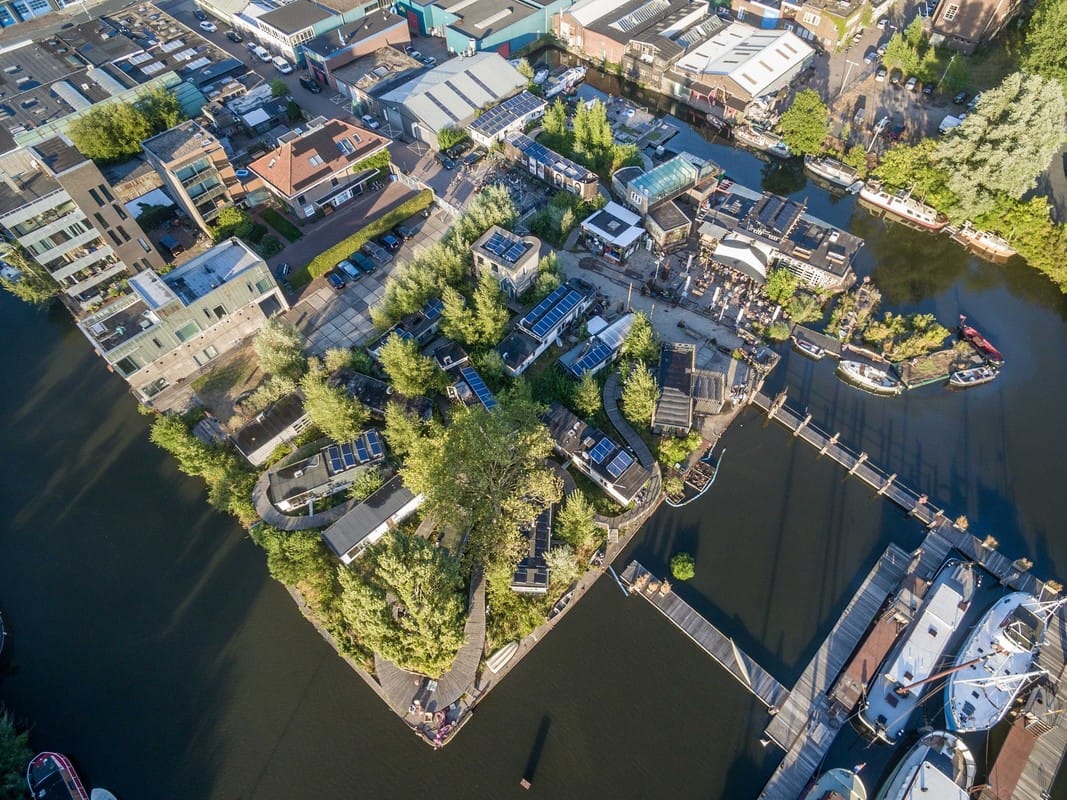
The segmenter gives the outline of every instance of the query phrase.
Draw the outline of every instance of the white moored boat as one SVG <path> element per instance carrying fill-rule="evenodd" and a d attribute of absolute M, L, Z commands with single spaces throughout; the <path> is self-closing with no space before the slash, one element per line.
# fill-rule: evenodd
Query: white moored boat
<path fill-rule="evenodd" d="M 857 192 L 863 182 L 859 181 L 857 170 L 835 159 L 827 157 L 817 157 L 810 155 L 804 155 L 804 162 L 805 168 L 815 175 L 838 187 L 849 190 L 855 185 Z"/>
<path fill-rule="evenodd" d="M 941 231 L 948 223 L 948 219 L 933 208 L 912 197 L 910 193 L 902 190 L 894 193 L 883 188 L 878 181 L 870 181 L 861 188 L 859 194 L 861 199 L 891 215 L 906 224 L 931 231 Z"/>
<path fill-rule="evenodd" d="M 792 341 L 796 349 L 803 354 L 815 360 L 820 360 L 827 355 L 827 351 L 823 348 L 797 336 L 792 336 Z"/>
<path fill-rule="evenodd" d="M 518 650 L 518 642 L 513 641 L 505 645 L 491 655 L 486 661 L 486 666 L 492 673 L 496 674 L 508 663 Z"/>
<path fill-rule="evenodd" d="M 953 240 L 961 244 L 969 250 L 979 255 L 995 261 L 1005 260 L 1016 254 L 1016 250 L 1006 239 L 991 231 L 976 229 L 971 222 L 965 222 L 960 229 L 951 236 Z"/>
<path fill-rule="evenodd" d="M 889 395 L 896 395 L 901 393 L 904 387 L 902 383 L 891 375 L 885 370 L 863 362 L 842 360 L 837 369 L 845 379 L 861 388 L 876 394 Z"/>
<path fill-rule="evenodd" d="M 961 739 L 950 733 L 939 731 L 933 731 L 921 737 L 918 743 L 908 751 L 883 785 L 876 796 L 876 800 L 968 800 L 970 788 L 976 775 L 976 763 L 970 751 Z"/>
<path fill-rule="evenodd" d="M 855 771 L 840 768 L 836 768 L 823 773 L 815 783 L 802 796 L 799 800 L 825 800 L 829 798 L 845 800 L 866 800 L 867 794 L 865 787 Z"/>
<path fill-rule="evenodd" d="M 951 374 L 949 381 L 950 386 L 957 388 L 967 388 L 990 382 L 997 377 L 998 371 L 996 368 L 990 365 L 983 365 L 977 367 L 956 371 Z"/>
<path fill-rule="evenodd" d="M 1000 599 L 983 617 L 973 630 L 966 644 L 957 657 L 954 671 L 948 678 L 945 707 L 947 724 L 951 730 L 962 732 L 985 731 L 997 724 L 1005 715 L 1023 686 L 1042 675 L 1042 671 L 1033 668 L 1038 649 L 1043 642 L 1048 619 L 1062 601 L 1042 602 L 1030 593 L 1014 592 Z"/>
<path fill-rule="evenodd" d="M 762 151 L 779 158 L 788 159 L 793 155 L 782 139 L 772 133 L 755 129 L 743 124 L 733 128 L 731 132 L 735 140 L 749 147 Z"/>
<path fill-rule="evenodd" d="M 874 680 L 870 682 L 866 703 L 857 717 L 859 723 L 871 736 L 890 744 L 895 743 L 903 733 L 911 715 L 919 705 L 924 690 L 938 675 L 938 667 L 954 634 L 962 623 L 975 591 L 975 575 L 971 564 L 950 560 L 941 569 L 926 593 L 918 612 L 905 633 L 890 652 Z"/>

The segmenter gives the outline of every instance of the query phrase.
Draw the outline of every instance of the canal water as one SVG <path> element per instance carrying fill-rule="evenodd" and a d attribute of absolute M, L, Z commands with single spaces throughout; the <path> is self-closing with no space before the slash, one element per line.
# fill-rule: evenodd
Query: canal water
<path fill-rule="evenodd" d="M 11 635 L 0 665 L 0 700 L 31 729 L 32 745 L 70 753 L 90 784 L 109 787 L 121 800 L 386 797 L 482 798 L 525 797 L 518 780 L 531 771 L 536 794 L 556 798 L 754 798 L 781 755 L 758 741 L 768 716 L 729 677 L 648 605 L 603 579 L 483 704 L 455 743 L 436 753 L 414 738 L 304 621 L 284 590 L 268 577 L 262 556 L 229 518 L 208 510 L 200 484 L 179 474 L 167 456 L 147 441 L 147 423 L 117 377 L 108 374 L 63 311 L 38 312 L 0 296 L 0 369 L 8 378 L 0 403 L 4 479 L 0 484 L 0 606 Z M 787 351 L 769 389 L 787 388 L 792 402 L 950 512 L 969 516 L 974 531 L 995 534 L 1004 553 L 1031 557 L 1038 575 L 1067 579 L 1067 538 L 1062 534 L 1067 336 L 1067 303 L 1056 289 L 1020 263 L 995 266 L 970 257 L 949 242 L 874 219 L 848 199 L 833 199 L 797 175 L 686 131 L 685 146 L 720 162 L 735 180 L 808 199 L 810 211 L 867 239 L 858 267 L 879 282 L 888 309 L 933 311 L 947 325 L 965 312 L 1004 352 L 1008 364 L 997 382 L 962 393 L 932 386 L 894 399 L 872 398 L 835 380 L 832 363 L 814 363 Z M 726 453 L 718 480 L 701 504 L 657 514 L 621 560 L 636 557 L 659 573 L 679 549 L 697 555 L 697 577 L 678 590 L 788 686 L 799 674 L 862 576 L 890 541 L 910 549 L 923 537 L 919 526 L 781 429 L 747 411 L 724 439 Z M 844 733 L 826 766 L 868 765 L 863 775 L 872 786 L 894 756 Z M 931 724 L 941 722 L 936 698 L 926 708 Z M 980 736 L 970 743 L 981 761 L 988 745 Z M 1063 778 L 1052 797 L 1067 798 Z"/>

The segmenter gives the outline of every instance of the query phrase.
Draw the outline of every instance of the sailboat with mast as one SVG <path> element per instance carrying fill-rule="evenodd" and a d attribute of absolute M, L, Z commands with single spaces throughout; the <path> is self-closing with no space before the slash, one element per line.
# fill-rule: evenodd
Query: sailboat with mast
<path fill-rule="evenodd" d="M 1065 600 L 1043 601 L 1028 592 L 1014 592 L 998 600 L 973 629 L 966 644 L 957 657 L 954 670 L 949 677 L 946 692 L 945 708 L 947 724 L 951 730 L 964 733 L 988 730 L 1002 720 L 1022 689 L 1045 674 L 1043 670 L 1034 668 L 1039 648 L 1044 642 L 1048 621 Z"/>

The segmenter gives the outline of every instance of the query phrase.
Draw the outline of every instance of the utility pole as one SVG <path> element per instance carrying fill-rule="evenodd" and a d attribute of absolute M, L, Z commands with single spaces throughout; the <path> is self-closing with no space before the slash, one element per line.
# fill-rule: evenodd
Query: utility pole
<path fill-rule="evenodd" d="M 941 83 L 943 83 L 947 75 L 947 73 L 951 67 L 957 54 L 953 54 L 950 59 L 938 83 L 939 87 Z"/>
<path fill-rule="evenodd" d="M 847 59 L 845 60 L 846 68 L 842 81 L 841 88 L 838 94 L 839 97 L 844 91 L 847 85 L 848 78 L 852 67 L 854 66 L 858 66 L 858 63 Z"/>
<path fill-rule="evenodd" d="M 876 125 L 873 132 L 871 140 L 867 148 L 867 153 L 870 153 L 877 138 L 884 130 L 887 125 L 889 120 L 887 116 L 883 116 Z"/>

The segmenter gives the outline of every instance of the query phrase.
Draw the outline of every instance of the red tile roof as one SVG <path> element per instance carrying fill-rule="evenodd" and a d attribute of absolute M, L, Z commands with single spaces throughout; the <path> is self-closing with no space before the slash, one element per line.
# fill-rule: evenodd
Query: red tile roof
<path fill-rule="evenodd" d="M 313 185 L 336 174 L 350 172 L 351 166 L 387 148 L 388 140 L 377 134 L 338 119 L 332 119 L 279 146 L 249 165 L 250 170 L 287 197 L 294 197 Z"/>

